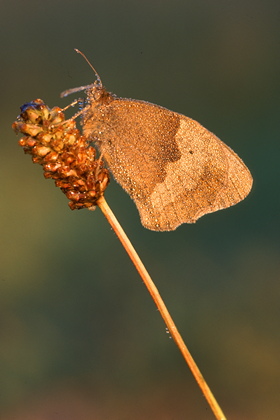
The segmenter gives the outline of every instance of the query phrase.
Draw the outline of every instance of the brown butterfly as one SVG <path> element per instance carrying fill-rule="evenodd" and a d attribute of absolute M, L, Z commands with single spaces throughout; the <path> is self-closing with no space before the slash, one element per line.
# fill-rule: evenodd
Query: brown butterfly
<path fill-rule="evenodd" d="M 114 177 L 134 201 L 139 211 L 142 225 L 150 230 L 163 231 L 173 230 L 183 223 L 192 223 L 205 214 L 231 206 L 244 199 L 251 190 L 253 179 L 248 169 L 240 158 L 221 140 L 193 119 L 154 104 L 139 100 L 120 98 L 106 91 L 95 69 L 91 65 L 96 75 L 97 79 L 93 84 L 65 91 L 60 95 L 64 96 L 85 89 L 87 96 L 87 105 L 81 110 L 83 131 L 87 139 L 94 142 L 99 149 Z"/>

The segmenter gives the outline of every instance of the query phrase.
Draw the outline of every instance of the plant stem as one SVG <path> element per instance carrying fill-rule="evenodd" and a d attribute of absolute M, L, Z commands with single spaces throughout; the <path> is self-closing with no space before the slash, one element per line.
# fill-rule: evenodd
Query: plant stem
<path fill-rule="evenodd" d="M 96 202 L 116 234 L 129 256 L 145 284 L 155 303 L 170 333 L 181 352 L 184 358 L 203 393 L 217 420 L 226 420 L 226 418 L 200 371 L 189 351 L 168 311 L 166 306 L 150 276 L 131 243 L 103 196 Z"/>

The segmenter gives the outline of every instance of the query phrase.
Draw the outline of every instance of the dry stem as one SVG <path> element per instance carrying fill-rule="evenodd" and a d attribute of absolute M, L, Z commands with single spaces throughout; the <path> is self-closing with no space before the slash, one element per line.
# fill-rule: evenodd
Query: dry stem
<path fill-rule="evenodd" d="M 98 205 L 118 237 L 133 263 L 145 284 L 155 303 L 170 333 L 181 352 L 184 358 L 210 406 L 217 420 L 227 420 L 219 405 L 206 382 L 183 340 L 178 330 L 167 309 L 167 308 L 150 276 L 131 243 L 124 231 L 105 200 L 104 196 L 101 196 L 97 202 Z"/>

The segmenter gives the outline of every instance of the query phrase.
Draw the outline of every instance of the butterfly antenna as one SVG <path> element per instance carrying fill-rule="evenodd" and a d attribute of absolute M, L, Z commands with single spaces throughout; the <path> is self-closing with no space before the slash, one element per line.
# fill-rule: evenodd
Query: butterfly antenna
<path fill-rule="evenodd" d="M 101 79 L 99 75 L 93 66 L 85 55 L 84 53 L 83 53 L 79 50 L 75 48 L 74 50 L 81 55 L 82 55 L 82 56 L 86 61 L 92 69 L 94 72 L 96 76 L 98 83 L 101 86 L 99 87 L 103 87 L 103 85 Z"/>

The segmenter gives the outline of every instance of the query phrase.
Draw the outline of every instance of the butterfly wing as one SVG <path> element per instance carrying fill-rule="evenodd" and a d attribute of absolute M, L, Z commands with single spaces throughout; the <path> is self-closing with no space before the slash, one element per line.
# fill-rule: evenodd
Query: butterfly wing
<path fill-rule="evenodd" d="M 212 133 L 207 130 L 197 122 L 185 116 L 143 101 L 116 98 L 109 103 L 93 107 L 84 120 L 84 133 L 96 141 L 115 178 L 135 202 L 140 214 L 142 224 L 148 229 L 160 231 L 173 230 L 183 223 L 192 223 L 205 214 L 234 205 L 246 197 L 252 187 L 252 178 L 250 172 L 239 157 L 227 146 Z"/>

